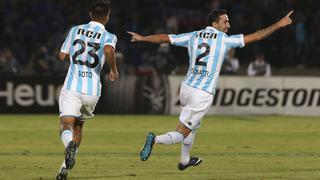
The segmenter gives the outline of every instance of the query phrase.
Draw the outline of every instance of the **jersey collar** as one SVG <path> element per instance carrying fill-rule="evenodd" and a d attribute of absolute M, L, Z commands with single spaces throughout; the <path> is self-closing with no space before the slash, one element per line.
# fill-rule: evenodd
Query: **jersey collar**
<path fill-rule="evenodd" d="M 227 34 L 223 32 L 218 30 L 215 28 L 211 26 L 207 26 L 206 29 L 209 29 L 214 30 L 220 32 L 224 34 Z"/>
<path fill-rule="evenodd" d="M 91 25 L 98 26 L 104 30 L 105 30 L 105 26 L 102 24 L 96 21 L 90 21 L 89 24 Z"/>
<path fill-rule="evenodd" d="M 215 28 L 211 26 L 207 26 L 206 29 L 210 29 L 213 30 L 218 31 L 221 32 Z"/>

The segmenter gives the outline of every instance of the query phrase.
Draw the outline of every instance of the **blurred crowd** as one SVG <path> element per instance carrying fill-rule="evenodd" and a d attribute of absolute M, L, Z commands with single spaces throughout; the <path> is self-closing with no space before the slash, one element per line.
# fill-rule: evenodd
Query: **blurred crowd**
<path fill-rule="evenodd" d="M 294 21 L 293 25 L 276 33 L 264 41 L 249 45 L 245 48 L 237 50 L 230 55 L 239 62 L 225 60 L 228 66 L 235 67 L 235 71 L 225 66 L 223 68 L 224 74 L 236 74 L 239 66 L 248 66 L 261 51 L 271 66 L 275 68 L 294 67 L 301 68 L 320 67 L 320 20 L 319 2 L 315 0 L 268 0 L 264 1 L 250 0 L 203 0 L 199 1 L 185 0 L 136 0 L 132 1 L 122 0 L 111 1 L 112 6 L 110 22 L 106 26 L 107 30 L 117 35 L 118 39 L 117 50 L 117 55 L 120 71 L 124 73 L 164 73 L 168 74 L 177 73 L 184 73 L 188 57 L 186 49 L 170 46 L 161 46 L 141 43 L 135 44 L 130 43 L 130 36 L 125 32 L 129 30 L 143 34 L 166 33 L 180 33 L 192 31 L 205 27 L 207 15 L 212 9 L 227 9 L 230 18 L 231 28 L 228 34 L 236 34 L 240 33 L 247 34 L 270 25 L 278 20 L 293 8 L 295 11 L 293 17 Z M 61 62 L 56 58 L 68 30 L 74 25 L 86 23 L 89 21 L 88 8 L 91 1 L 85 0 L 0 0 L 0 21 L 1 25 L 0 42 L 0 74 L 64 74 L 68 66 L 68 62 Z"/>

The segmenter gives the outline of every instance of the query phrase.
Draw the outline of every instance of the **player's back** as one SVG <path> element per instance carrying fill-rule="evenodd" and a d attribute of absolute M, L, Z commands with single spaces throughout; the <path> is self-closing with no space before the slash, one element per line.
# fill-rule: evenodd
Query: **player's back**
<path fill-rule="evenodd" d="M 223 61 L 223 57 L 226 50 L 227 49 L 220 47 L 223 46 L 222 40 L 226 34 L 211 27 L 206 28 L 198 31 L 193 32 L 193 34 L 190 38 L 188 49 L 189 53 L 189 67 L 188 74 L 183 82 L 189 85 L 212 93 L 212 86 L 214 79 L 215 81 L 215 76 L 219 75 L 221 65 Z"/>
<path fill-rule="evenodd" d="M 192 32 L 189 38 L 188 48 L 189 58 L 189 68 L 187 76 L 183 82 L 191 86 L 208 92 L 213 94 L 220 72 L 220 70 L 226 54 L 229 49 L 235 47 L 239 47 L 244 43 L 240 41 L 244 39 L 242 35 L 227 36 L 224 32 L 219 31 L 212 27 L 209 26 L 204 29 L 197 31 Z"/>
<path fill-rule="evenodd" d="M 70 55 L 70 66 L 65 81 L 63 88 L 69 90 L 89 95 L 100 96 L 101 92 L 100 72 L 105 62 L 104 47 L 105 45 L 109 45 L 115 48 L 116 40 L 116 36 L 106 31 L 103 25 L 97 22 L 91 21 L 90 23 L 81 25 L 75 26 L 70 30 L 68 36 L 65 41 L 62 47 L 61 51 Z"/>

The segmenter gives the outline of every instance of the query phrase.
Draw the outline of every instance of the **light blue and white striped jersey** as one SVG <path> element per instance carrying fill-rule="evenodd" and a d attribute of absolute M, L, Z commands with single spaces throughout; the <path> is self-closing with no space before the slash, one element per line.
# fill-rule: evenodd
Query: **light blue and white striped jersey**
<path fill-rule="evenodd" d="M 188 72 L 183 82 L 188 85 L 205 91 L 214 94 L 216 85 L 219 77 L 221 66 L 223 62 L 227 52 L 231 48 L 244 47 L 244 38 L 242 34 L 228 36 L 223 32 L 219 31 L 212 27 L 209 26 L 204 29 L 197 31 L 182 34 L 174 35 L 173 34 L 169 35 L 170 40 L 172 45 L 186 47 L 188 48 L 189 60 L 189 67 Z"/>
<path fill-rule="evenodd" d="M 88 95 L 97 96 L 101 96 L 101 91 L 100 72 L 105 62 L 104 46 L 109 45 L 115 48 L 117 40 L 116 36 L 106 31 L 103 24 L 93 21 L 92 21 L 87 24 L 80 25 L 72 27 L 67 36 L 62 46 L 61 51 L 62 52 L 70 55 L 70 64 L 69 68 L 64 84 L 63 89 L 69 90 L 77 92 Z"/>

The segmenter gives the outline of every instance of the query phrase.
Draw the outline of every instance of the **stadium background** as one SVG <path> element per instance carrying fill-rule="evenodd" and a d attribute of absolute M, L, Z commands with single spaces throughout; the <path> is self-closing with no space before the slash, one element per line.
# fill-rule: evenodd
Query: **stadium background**
<path fill-rule="evenodd" d="M 246 34 L 267 26 L 275 22 L 292 9 L 296 10 L 293 16 L 294 24 L 277 32 L 265 40 L 236 50 L 236 56 L 240 62 L 240 69 L 231 76 L 235 77 L 239 76 L 245 77 L 247 67 L 257 53 L 263 53 L 272 67 L 272 75 L 277 76 L 319 76 L 320 60 L 320 20 L 319 2 L 310 0 L 288 0 L 284 1 L 270 0 L 261 2 L 253 0 L 240 1 L 230 0 L 225 1 L 213 0 L 194 1 L 170 0 L 145 0 L 129 1 L 120 0 L 112 2 L 111 21 L 105 26 L 108 30 L 118 36 L 116 55 L 121 79 L 115 83 L 109 83 L 103 77 L 104 93 L 97 108 L 97 113 L 136 113 L 161 114 L 170 112 L 170 104 L 175 95 L 174 91 L 169 88 L 176 85 L 169 84 L 168 76 L 182 75 L 186 73 L 188 62 L 186 49 L 169 46 L 162 46 L 140 43 L 130 43 L 130 37 L 125 31 L 135 31 L 143 34 L 164 33 L 181 33 L 195 30 L 206 26 L 206 16 L 211 9 L 227 9 L 231 22 L 230 34 L 242 33 Z M 61 62 L 56 58 L 68 30 L 74 25 L 89 22 L 88 9 L 90 1 L 67 1 L 39 0 L 30 1 L 24 0 L 1 0 L 0 5 L 0 21 L 1 25 L 0 42 L 0 108 L 1 113 L 56 113 L 57 109 L 56 97 L 68 67 L 68 62 Z M 222 70 L 222 76 L 230 76 L 230 75 Z M 108 68 L 106 67 L 102 77 L 107 73 Z M 45 102 L 37 102 L 42 98 Z"/>
<path fill-rule="evenodd" d="M 90 179 L 177 180 L 193 179 L 197 180 L 232 179 L 240 180 L 257 179 L 280 179 L 301 180 L 319 179 L 320 155 L 319 133 L 320 125 L 319 117 L 320 97 L 319 81 L 320 69 L 320 20 L 319 1 L 312 0 L 159 0 L 113 0 L 112 5 L 111 20 L 106 28 L 118 36 L 117 57 L 121 79 L 114 83 L 110 83 L 102 77 L 104 93 L 96 109 L 94 120 L 85 124 L 84 137 L 75 167 L 70 175 L 70 179 Z M 58 61 L 57 54 L 68 30 L 74 25 L 88 22 L 88 6 L 91 1 L 75 0 L 0 0 L 0 179 L 8 180 L 17 179 L 51 179 L 55 177 L 63 157 L 63 146 L 58 135 L 59 127 L 57 99 L 69 63 Z M 143 34 L 164 33 L 181 33 L 205 27 L 207 13 L 213 8 L 222 8 L 228 10 L 231 22 L 230 34 L 239 33 L 249 33 L 272 24 L 292 9 L 294 24 L 277 32 L 263 41 L 236 50 L 236 56 L 240 61 L 240 69 L 234 74 L 223 73 L 212 108 L 199 130 L 192 154 L 200 156 L 204 162 L 198 167 L 188 169 L 182 173 L 175 168 L 179 159 L 180 146 L 157 146 L 148 162 L 141 162 L 138 155 L 146 133 L 152 130 L 156 135 L 171 130 L 176 126 L 179 109 L 178 93 L 179 83 L 187 69 L 187 54 L 185 49 L 141 43 L 137 44 L 130 43 L 130 36 L 126 34 L 127 30 L 136 31 Z M 272 67 L 272 77 L 247 77 L 246 68 L 257 52 L 263 52 Z M 102 76 L 108 73 L 107 67 Z"/>

